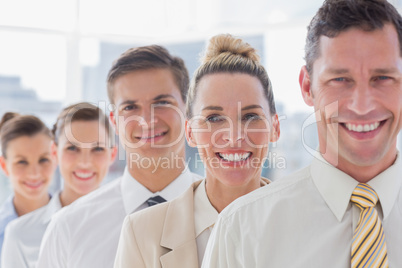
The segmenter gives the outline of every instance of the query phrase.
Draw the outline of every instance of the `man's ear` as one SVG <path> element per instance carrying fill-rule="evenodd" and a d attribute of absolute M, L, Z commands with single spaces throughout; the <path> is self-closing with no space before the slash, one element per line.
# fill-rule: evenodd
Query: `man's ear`
<path fill-rule="evenodd" d="M 9 176 L 9 174 L 6 163 L 6 158 L 5 160 L 4 156 L 0 156 L 0 165 L 6 176 Z"/>
<path fill-rule="evenodd" d="M 186 120 L 185 124 L 185 128 L 186 138 L 189 145 L 189 146 L 193 147 L 197 147 L 197 145 L 194 139 L 194 138 L 191 126 L 191 120 Z"/>
<path fill-rule="evenodd" d="M 272 131 L 270 139 L 270 142 L 275 142 L 279 139 L 280 135 L 280 124 L 277 113 L 273 116 L 272 117 Z"/>
<path fill-rule="evenodd" d="M 306 66 L 303 66 L 301 69 L 299 76 L 299 82 L 301 90 L 302 95 L 305 103 L 310 106 L 314 106 L 314 102 L 313 99 L 314 99 L 311 86 L 311 82 L 310 77 L 306 68 Z"/>
<path fill-rule="evenodd" d="M 119 135 L 118 130 L 117 121 L 116 121 L 117 119 L 115 115 L 114 111 L 111 111 L 109 114 L 109 118 L 111 123 L 113 126 L 115 130 L 116 135 Z"/>

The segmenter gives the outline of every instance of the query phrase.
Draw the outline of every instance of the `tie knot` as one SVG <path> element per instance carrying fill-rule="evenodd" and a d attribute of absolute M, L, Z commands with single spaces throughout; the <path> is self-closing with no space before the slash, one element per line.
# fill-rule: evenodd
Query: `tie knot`
<path fill-rule="evenodd" d="M 359 183 L 353 192 L 351 197 L 351 201 L 355 203 L 357 205 L 362 209 L 375 206 L 378 200 L 378 197 L 375 191 L 367 184 L 363 183 Z"/>
<path fill-rule="evenodd" d="M 146 201 L 149 207 L 153 206 L 160 203 L 166 202 L 166 200 L 162 197 L 158 195 L 150 198 Z"/>

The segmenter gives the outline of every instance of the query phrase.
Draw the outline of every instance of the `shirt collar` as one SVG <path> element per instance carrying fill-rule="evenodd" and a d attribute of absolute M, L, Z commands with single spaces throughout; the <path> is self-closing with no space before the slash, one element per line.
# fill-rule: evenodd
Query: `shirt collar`
<path fill-rule="evenodd" d="M 54 214 L 55 213 L 62 208 L 61 202 L 60 199 L 60 191 L 59 191 L 55 193 L 54 194 L 47 205 L 45 206 L 45 210 L 43 218 L 43 223 L 45 224 L 49 223 L 51 219 Z"/>
<path fill-rule="evenodd" d="M 205 183 L 205 178 L 195 190 L 194 197 L 194 210 L 195 226 L 196 238 L 206 229 L 214 225 L 217 219 L 219 214 L 210 202 L 206 192 Z M 270 180 L 265 178 L 261 178 L 260 185 L 261 187 L 265 186 L 271 182 Z"/>
<path fill-rule="evenodd" d="M 173 181 L 161 191 L 153 193 L 131 176 L 129 172 L 127 167 L 126 167 L 123 175 L 121 185 L 121 189 L 123 200 L 125 210 L 126 214 L 130 214 L 143 204 L 147 199 L 154 196 L 159 195 L 168 201 L 175 198 L 189 188 L 194 181 L 193 174 L 187 168 Z"/>
<path fill-rule="evenodd" d="M 350 176 L 330 164 L 318 153 L 314 157 L 311 167 L 311 175 L 314 183 L 323 198 L 338 220 L 341 221 L 346 211 L 350 201 L 351 196 L 358 182 Z M 368 183 L 376 192 L 379 198 L 383 212 L 384 219 L 388 216 L 396 200 L 402 181 L 398 177 L 401 173 L 402 163 L 398 153 L 397 158 L 394 164 L 368 182 Z"/>
<path fill-rule="evenodd" d="M 400 189 L 402 182 L 401 178 L 402 170 L 402 160 L 398 151 L 397 157 L 393 165 L 392 165 L 387 169 L 368 182 L 368 183 L 376 192 L 379 198 L 383 212 L 383 220 L 385 220 L 390 213 L 393 207 L 396 202 Z"/>
<path fill-rule="evenodd" d="M 211 204 L 207 196 L 205 186 L 205 179 L 200 184 L 195 190 L 194 197 L 194 208 L 195 226 L 196 238 L 206 229 L 214 225 L 218 217 L 218 213 L 214 207 Z"/>

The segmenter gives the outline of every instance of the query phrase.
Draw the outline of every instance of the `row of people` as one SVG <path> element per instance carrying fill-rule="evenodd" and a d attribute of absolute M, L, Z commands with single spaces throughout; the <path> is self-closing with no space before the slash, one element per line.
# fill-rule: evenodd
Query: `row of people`
<path fill-rule="evenodd" d="M 240 39 L 222 34 L 211 39 L 201 65 L 197 70 L 190 85 L 187 72 L 182 61 L 158 45 L 128 49 L 113 65 L 108 76 L 108 90 L 110 101 L 117 108 L 109 115 L 125 151 L 127 166 L 121 178 L 83 197 L 56 213 L 52 218 L 43 238 L 37 267 L 296 267 L 401 267 L 402 257 L 398 252 L 402 245 L 401 180 L 402 164 L 396 148 L 396 140 L 402 124 L 402 55 L 401 50 L 402 18 L 393 6 L 384 0 L 326 0 L 309 25 L 306 49 L 306 65 L 301 70 L 299 80 L 304 101 L 315 108 L 319 138 L 319 149 L 312 165 L 286 178 L 273 182 L 261 177 L 261 168 L 271 142 L 278 140 L 280 131 L 270 80 L 254 49 Z M 184 152 L 185 137 L 190 146 L 197 147 L 205 166 L 205 178 L 201 179 L 185 169 Z"/>
<path fill-rule="evenodd" d="M 204 250 L 210 233 L 219 213 L 235 199 L 269 183 L 269 179 L 261 178 L 262 166 L 268 151 L 269 142 L 277 140 L 280 134 L 271 84 L 255 50 L 249 45 L 229 35 L 220 35 L 211 40 L 203 63 L 197 72 L 187 93 L 189 79 L 182 60 L 171 56 L 164 48 L 157 46 L 142 47 L 129 50 L 116 61 L 109 74 L 108 85 L 112 103 L 116 105 L 116 111 L 111 113 L 111 120 L 126 150 L 127 168 L 121 178 L 78 200 L 55 215 L 52 219 L 43 240 L 38 267 L 113 267 L 122 224 L 125 216 L 163 200 L 170 200 L 184 193 L 169 206 L 155 206 L 156 213 L 149 209 L 152 215 L 159 217 L 166 214 L 166 220 L 144 219 L 144 241 L 158 257 L 171 251 L 176 252 L 176 245 L 189 239 L 193 245 L 182 249 L 190 250 L 189 258 L 176 258 L 176 267 L 191 265 L 200 266 Z M 5 244 L 3 265 L 7 267 L 35 267 L 36 260 L 32 253 L 31 262 L 22 261 L 23 250 L 18 253 L 18 248 L 29 248 L 20 240 L 39 241 L 44 233 L 32 229 L 32 214 L 39 214 L 35 219 L 43 220 L 39 212 L 33 212 L 28 219 L 13 222 L 14 230 L 7 229 L 7 234 L 17 245 L 12 247 Z M 184 158 L 184 130 L 190 146 L 198 147 L 206 168 L 205 180 L 185 170 Z M 145 167 L 133 162 L 138 156 L 142 159 L 169 159 L 169 167 L 158 166 Z M 160 244 L 148 243 L 152 233 L 171 237 L 171 248 L 167 251 Z M 176 227 L 177 234 L 184 231 L 187 235 L 173 235 L 172 231 L 162 234 L 163 223 Z M 23 226 L 35 233 L 35 238 L 17 230 Z M 183 116 L 185 111 L 188 119 L 185 130 Z M 75 137 L 80 140 L 88 140 L 85 136 Z"/>
<path fill-rule="evenodd" d="M 113 146 L 114 136 L 111 135 L 111 127 L 107 118 L 100 108 L 88 103 L 78 103 L 65 108 L 58 117 L 53 129 L 49 130 L 39 118 L 29 115 L 21 115 L 14 113 L 6 113 L 3 117 L 0 126 L 0 137 L 2 152 L 0 163 L 12 186 L 13 194 L 2 206 L 0 216 L 0 245 L 3 267 L 34 267 L 38 257 L 41 240 L 52 215 L 63 207 L 67 206 L 80 197 L 98 188 L 108 171 L 116 156 L 117 148 Z M 50 195 L 48 189 L 51 183 L 57 163 L 64 183 L 62 190 Z"/>
<path fill-rule="evenodd" d="M 137 221 L 141 223 L 142 229 L 138 231 L 141 235 L 139 248 L 153 257 L 143 264 L 141 254 L 133 255 L 130 248 L 126 248 L 131 260 L 121 260 L 123 265 L 138 267 L 153 267 L 162 258 L 175 267 L 200 266 L 209 235 L 219 213 L 235 199 L 269 183 L 269 179 L 261 178 L 262 167 L 270 141 L 276 141 L 279 136 L 279 122 L 276 114 L 271 83 L 254 49 L 246 43 L 229 35 L 220 35 L 211 39 L 203 63 L 197 71 L 190 86 L 188 76 L 179 84 L 174 80 L 176 62 L 183 63 L 174 57 L 169 66 L 164 66 L 160 55 L 168 55 L 167 51 L 158 46 L 142 47 L 129 50 L 116 61 L 109 73 L 108 81 L 110 100 L 116 107 L 116 111 L 110 115 L 120 139 L 126 149 L 127 170 L 121 179 L 79 200 L 55 216 L 50 224 L 43 241 L 38 267 L 113 267 L 124 218 L 128 215 L 145 215 Z M 178 157 L 183 159 L 185 136 L 190 146 L 199 148 L 199 154 L 205 165 L 205 180 L 184 171 L 184 161 L 177 161 Z M 148 159 L 155 163 L 168 159 L 168 166 L 154 166 L 146 168 L 132 161 Z M 167 203 L 144 210 L 146 203 L 163 201 L 172 200 Z M 127 219 L 123 229 L 130 229 L 131 221 Z M 183 115 L 185 111 L 187 119 L 185 124 Z"/>

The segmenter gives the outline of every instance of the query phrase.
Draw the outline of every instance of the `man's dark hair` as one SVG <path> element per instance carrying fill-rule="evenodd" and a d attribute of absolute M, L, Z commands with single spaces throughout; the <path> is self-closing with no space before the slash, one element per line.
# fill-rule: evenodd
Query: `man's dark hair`
<path fill-rule="evenodd" d="M 181 58 L 177 57 L 171 55 L 166 48 L 158 45 L 152 45 L 148 46 L 138 47 L 129 49 L 120 56 L 113 64 L 108 74 L 107 82 L 108 96 L 111 103 L 114 103 L 114 83 L 116 79 L 130 72 L 135 71 L 153 69 L 163 69 L 170 70 L 179 89 L 183 100 L 185 103 L 189 84 L 189 74 L 184 62 Z"/>
<path fill-rule="evenodd" d="M 394 26 L 398 34 L 399 44 L 402 56 L 402 18 L 394 6 L 385 0 L 326 0 L 313 18 L 308 27 L 308 31 L 305 48 L 305 53 L 306 67 L 309 74 L 312 75 L 312 67 L 314 62 L 320 55 L 320 38 L 322 35 L 332 38 L 352 27 L 356 27 L 366 31 L 371 31 L 383 28 L 385 24 L 390 23 Z"/>

